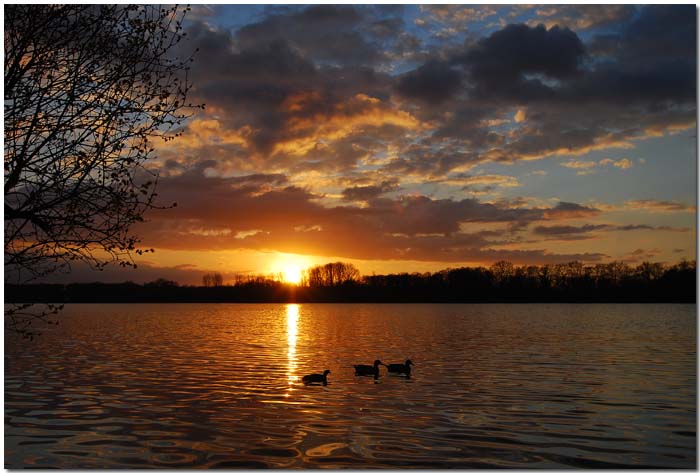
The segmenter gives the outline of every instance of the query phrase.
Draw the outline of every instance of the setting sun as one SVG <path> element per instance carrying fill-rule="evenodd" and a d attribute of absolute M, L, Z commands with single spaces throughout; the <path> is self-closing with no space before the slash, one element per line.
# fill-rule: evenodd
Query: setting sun
<path fill-rule="evenodd" d="M 270 270 L 274 275 L 280 275 L 284 282 L 297 285 L 302 282 L 303 272 L 305 269 L 312 265 L 311 261 L 304 256 L 292 254 L 279 254 L 271 265 Z"/>
<path fill-rule="evenodd" d="M 290 283 L 295 284 L 299 284 L 302 279 L 302 267 L 291 265 L 284 268 L 282 273 L 283 275 L 284 281 Z"/>

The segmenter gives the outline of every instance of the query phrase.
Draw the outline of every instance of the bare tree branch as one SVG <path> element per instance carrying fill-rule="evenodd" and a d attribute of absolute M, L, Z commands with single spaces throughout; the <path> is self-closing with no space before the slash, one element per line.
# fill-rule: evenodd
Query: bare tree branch
<path fill-rule="evenodd" d="M 198 106 L 186 102 L 191 86 L 186 75 L 193 57 L 182 58 L 175 55 L 175 47 L 186 36 L 181 23 L 188 8 L 135 5 L 6 5 L 5 10 L 5 83 L 4 111 L 5 197 L 5 278 L 17 283 L 26 282 L 57 271 L 69 270 L 72 262 L 83 261 L 98 269 L 111 262 L 133 267 L 132 254 L 144 251 L 136 248 L 139 239 L 130 231 L 133 224 L 143 220 L 143 213 L 155 205 L 157 175 L 144 164 L 154 157 L 150 139 L 156 137 L 168 141 L 178 134 L 166 133 L 182 123 Z M 17 318 L 27 310 L 14 311 Z"/>

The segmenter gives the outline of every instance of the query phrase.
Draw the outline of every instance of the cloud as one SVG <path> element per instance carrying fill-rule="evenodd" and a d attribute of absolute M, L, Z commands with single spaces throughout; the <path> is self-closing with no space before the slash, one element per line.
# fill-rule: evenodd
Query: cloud
<path fill-rule="evenodd" d="M 589 169 L 597 166 L 598 163 L 591 161 L 583 161 L 571 160 L 567 162 L 560 163 L 561 166 L 574 169 Z"/>
<path fill-rule="evenodd" d="M 370 60 L 362 65 L 331 64 L 317 55 L 323 46 L 324 35 L 334 35 L 337 28 L 355 28 L 363 34 L 378 38 L 385 37 L 402 24 L 396 18 L 376 17 L 383 9 L 360 9 L 349 7 L 315 6 L 306 9 L 274 14 L 263 21 L 243 27 L 233 35 L 198 24 L 191 25 L 190 32 L 194 45 L 201 49 L 193 71 L 194 98 L 207 104 L 207 117 L 192 122 L 184 131 L 184 138 L 178 149 L 170 149 L 165 155 L 192 155 L 201 151 L 237 166 L 260 169 L 266 167 L 281 171 L 302 169 L 309 166 L 337 168 L 340 163 L 347 168 L 357 164 L 350 156 L 363 157 L 361 153 L 347 152 L 345 140 L 361 141 L 368 137 L 380 142 L 398 139 L 407 131 L 425 130 L 427 125 L 390 100 L 391 80 L 389 76 L 376 70 Z M 224 143 L 214 141 L 196 142 L 202 131 L 195 128 L 205 123 L 218 128 Z M 225 144 L 239 148 L 222 151 Z M 373 44 L 372 51 L 383 51 Z M 312 18 L 319 23 L 308 26 Z"/>
<path fill-rule="evenodd" d="M 626 254 L 624 260 L 628 262 L 640 262 L 646 260 L 651 260 L 657 258 L 663 252 L 658 248 L 652 248 L 647 250 L 645 249 L 639 248 L 635 250 Z M 685 251 L 684 249 L 680 252 Z"/>
<path fill-rule="evenodd" d="M 596 208 L 588 206 L 584 206 L 576 203 L 566 202 L 558 202 L 555 207 L 552 208 L 545 211 L 545 217 L 551 219 L 581 218 L 594 216 L 599 214 L 600 210 Z"/>
<path fill-rule="evenodd" d="M 627 27 L 622 33 L 620 47 L 625 57 L 636 61 L 645 62 L 651 59 L 678 59 L 695 62 L 696 44 L 695 40 L 697 27 L 695 15 L 697 8 L 693 5 L 648 5 L 641 8 L 638 18 Z"/>
<path fill-rule="evenodd" d="M 598 161 L 573 160 L 573 159 L 566 162 L 560 163 L 561 166 L 578 170 L 577 174 L 584 175 L 592 173 L 594 168 L 598 167 L 611 166 L 621 169 L 628 169 L 634 166 L 633 165 L 632 161 L 626 158 L 616 160 L 609 158 L 604 158 Z"/>
<path fill-rule="evenodd" d="M 622 23 L 631 20 L 636 10 L 633 5 L 548 5 L 539 7 L 535 11 L 536 17 L 529 22 L 533 26 L 540 23 L 544 23 L 548 27 L 552 27 L 556 25 L 567 27 L 577 30 L 588 30 L 612 25 L 618 23 Z"/>
<path fill-rule="evenodd" d="M 655 226 L 644 224 L 618 225 L 612 224 L 587 224 L 581 226 L 565 225 L 537 226 L 533 228 L 533 233 L 554 239 L 565 240 L 576 240 L 594 238 L 596 232 L 635 231 L 643 230 L 652 231 L 661 231 L 686 232 L 690 230 L 686 228 L 677 228 L 666 226 Z"/>
<path fill-rule="evenodd" d="M 603 166 L 611 165 L 618 168 L 623 169 L 627 169 L 632 168 L 633 164 L 630 160 L 626 158 L 615 160 L 609 158 L 605 158 L 598 161 L 598 165 Z"/>
<path fill-rule="evenodd" d="M 463 63 L 469 68 L 471 77 L 483 88 L 488 89 L 521 80 L 525 81 L 524 74 L 541 74 L 552 79 L 561 79 L 571 77 L 580 73 L 580 64 L 584 55 L 584 46 L 576 34 L 567 28 L 554 27 L 547 29 L 542 25 L 534 27 L 511 24 L 481 40 L 461 57 L 456 57 L 454 61 Z"/>
<path fill-rule="evenodd" d="M 670 100 L 678 103 L 693 101 L 695 96 L 696 32 L 695 6 L 689 5 L 679 5 L 673 6 L 649 5 L 641 8 L 638 17 L 625 28 L 616 33 L 599 35 L 592 40 L 591 49 L 607 58 L 582 81 L 572 84 L 572 92 L 582 96 L 604 96 L 616 103 L 625 102 L 655 102 Z"/>
<path fill-rule="evenodd" d="M 490 174 L 484 174 L 480 175 L 465 175 L 449 176 L 444 179 L 440 179 L 431 182 L 439 182 L 444 184 L 453 185 L 469 186 L 476 185 L 482 185 L 502 187 L 519 187 L 520 183 L 517 178 L 513 176 Z"/>
<path fill-rule="evenodd" d="M 460 73 L 452 68 L 448 64 L 438 61 L 431 61 L 424 64 L 418 68 L 404 74 L 399 79 L 396 88 L 397 92 L 405 97 L 421 100 L 428 103 L 439 104 L 449 99 L 457 93 L 462 88 L 462 77 Z"/>
<path fill-rule="evenodd" d="M 465 27 L 467 23 L 474 21 L 482 21 L 497 14 L 497 10 L 493 6 L 487 5 L 481 5 L 477 7 L 458 5 L 436 5 L 430 4 L 428 5 L 420 5 L 420 11 L 428 16 L 427 20 L 451 24 L 449 25 Z"/>
<path fill-rule="evenodd" d="M 375 199 L 386 193 L 394 191 L 399 188 L 397 179 L 392 181 L 385 181 L 378 185 L 361 186 L 357 186 L 344 189 L 342 193 L 344 199 L 351 201 L 367 201 Z"/>
<path fill-rule="evenodd" d="M 162 152 L 164 158 L 190 165 L 199 155 L 227 163 L 229 172 L 271 170 L 292 175 L 315 169 L 327 172 L 352 172 L 364 163 L 374 161 L 378 182 L 401 173 L 409 178 L 443 178 L 449 173 L 462 173 L 488 162 L 509 163 L 558 155 L 583 155 L 595 150 L 632 149 L 638 140 L 677 132 L 695 124 L 694 89 L 677 81 L 694 77 L 694 57 L 688 53 L 672 55 L 677 67 L 665 68 L 665 58 L 653 54 L 648 64 L 635 59 L 641 37 L 639 31 L 650 31 L 647 18 L 657 10 L 640 9 L 639 18 L 625 20 L 614 31 L 616 48 L 608 48 L 603 62 L 593 45 L 601 34 L 595 34 L 585 43 L 573 29 L 515 24 L 459 44 L 433 43 L 428 56 L 421 40 L 411 42 L 399 9 L 322 5 L 302 8 L 268 9 L 265 17 L 232 33 L 193 21 L 189 33 L 200 52 L 193 71 L 194 97 L 208 104 L 208 115 L 192 122 L 185 131 L 182 143 Z M 493 16 L 484 9 L 435 6 L 421 9 L 436 21 L 464 15 Z M 622 9 L 572 9 L 582 17 L 622 15 Z M 357 35 L 361 43 L 346 42 L 355 52 L 346 57 L 340 45 L 348 35 Z M 666 42 L 674 40 L 671 32 L 658 30 Z M 614 165 L 625 170 L 633 164 L 623 160 Z M 392 66 L 406 72 L 390 74 Z M 685 41 L 685 33 L 676 36 L 675 41 Z M 390 39 L 401 36 L 402 46 Z M 551 11 L 542 18 L 558 17 Z M 417 57 L 431 58 L 416 64 Z"/>
<path fill-rule="evenodd" d="M 590 224 L 579 226 L 580 227 L 567 225 L 549 226 L 538 226 L 533 229 L 534 234 L 549 236 L 566 236 L 574 234 L 588 233 L 599 230 L 609 229 L 611 225 L 605 224 L 600 224 L 596 225 Z"/>
<path fill-rule="evenodd" d="M 204 174 L 205 167 L 201 166 L 162 179 L 159 192 L 165 201 L 179 201 L 176 208 L 150 213 L 150 221 L 140 225 L 138 233 L 143 236 L 145 245 L 163 249 L 231 250 L 236 249 L 270 250 L 361 259 L 399 259 L 429 261 L 482 261 L 500 252 L 492 246 L 511 241 L 514 235 L 510 230 L 482 235 L 479 227 L 488 223 L 505 223 L 514 228 L 536 222 L 542 222 L 596 215 L 599 210 L 578 204 L 561 202 L 552 207 L 512 205 L 507 201 L 487 203 L 474 198 L 460 199 L 436 199 L 421 195 L 401 195 L 389 198 L 384 194 L 397 190 L 397 181 L 387 181 L 380 184 L 346 188 L 342 196 L 351 201 L 364 200 L 363 207 L 339 205 L 325 206 L 318 203 L 319 196 L 301 188 L 290 186 L 284 176 L 263 174 L 229 177 Z M 523 259 L 533 257 L 536 252 L 502 254 Z M 538 255 L 551 260 L 564 256 L 542 250 Z M 475 176 L 476 180 L 496 182 L 501 179 L 493 176 Z"/>
<path fill-rule="evenodd" d="M 181 204 L 169 214 L 158 212 L 143 227 L 148 239 L 163 247 L 280 249 L 352 258 L 481 261 L 489 257 L 553 260 L 564 256 L 543 249 L 518 253 L 521 237 L 528 229 L 543 242 L 562 233 L 565 219 L 595 218 L 612 206 L 560 202 L 555 205 L 518 199 L 519 174 L 532 167 L 505 165 L 563 155 L 562 165 L 579 173 L 632 168 L 634 163 L 628 158 L 593 159 L 586 153 L 644 146 L 643 141 L 695 127 L 695 20 L 689 8 L 608 6 L 475 7 L 458 5 L 421 7 L 422 26 L 405 25 L 401 8 L 342 5 L 316 5 L 308 7 L 267 7 L 256 20 L 240 28 L 217 28 L 196 19 L 187 26 L 191 45 L 201 48 L 192 70 L 192 101 L 207 103 L 206 113 L 189 120 L 181 140 L 160 148 L 161 198 Z M 672 201 L 635 201 L 620 204 L 618 211 L 693 212 L 695 208 Z M 496 24 L 495 13 L 513 10 L 518 21 L 541 20 L 540 24 Z M 597 235 L 605 229 L 584 231 L 571 226 L 569 236 Z M 479 228 L 496 223 L 506 228 L 487 235 Z M 488 202 L 475 196 L 500 197 L 501 191 L 509 200 Z M 589 252 L 588 258 L 606 258 L 602 252 Z"/>
<path fill-rule="evenodd" d="M 677 201 L 646 199 L 640 200 L 629 200 L 624 203 L 623 208 L 631 210 L 641 210 L 651 212 L 659 212 L 663 213 L 672 212 L 688 212 L 693 213 L 697 210 L 695 206 L 688 205 L 682 202 Z"/>
<path fill-rule="evenodd" d="M 602 6 L 572 6 L 567 13 L 586 20 L 591 28 L 617 24 L 615 33 L 596 33 L 586 43 L 569 28 L 511 24 L 476 41 L 468 41 L 460 48 L 446 48 L 434 59 L 403 75 L 399 81 L 426 76 L 426 86 L 417 88 L 404 96 L 425 102 L 430 101 L 430 94 L 439 94 L 439 102 L 446 113 L 439 119 L 427 109 L 423 110 L 424 117 L 438 124 L 432 137 L 449 138 L 451 148 L 461 142 L 464 148 L 474 150 L 478 161 L 510 162 L 539 159 L 555 155 L 583 155 L 592 151 L 616 148 L 631 149 L 641 140 L 695 127 L 695 23 L 692 9 L 683 17 L 683 9 L 642 7 L 638 17 L 632 17 L 630 7 Z M 494 123 L 514 108 L 517 112 L 514 121 L 519 126 L 495 146 L 482 146 L 477 123 Z M 546 7 L 548 18 L 556 18 L 566 7 Z M 647 44 L 657 38 L 671 53 L 664 55 L 657 47 Z M 439 89 L 429 85 L 444 83 L 452 85 Z M 627 168 L 629 163 L 622 161 L 616 167 Z M 434 145 L 435 139 L 425 139 Z"/>
<path fill-rule="evenodd" d="M 420 129 L 423 125 L 416 118 L 406 111 L 392 109 L 384 103 L 380 99 L 363 94 L 358 94 L 323 110 L 319 108 L 316 114 L 311 115 L 307 112 L 311 108 L 316 108 L 316 101 L 324 102 L 323 98 L 312 94 L 311 96 L 290 97 L 284 105 L 289 117 L 286 124 L 288 139 L 277 143 L 273 149 L 273 154 L 280 152 L 291 154 L 305 155 L 316 148 L 320 143 L 329 141 L 333 142 L 359 132 L 369 127 L 376 127 L 390 126 L 412 130 Z M 300 111 L 306 112 L 302 114 L 296 113 Z"/>
<path fill-rule="evenodd" d="M 314 59 L 346 64 L 361 64 L 377 62 L 381 59 L 382 49 L 373 44 L 370 39 L 359 30 L 368 18 L 363 10 L 350 5 L 314 5 L 299 11 L 271 15 L 259 22 L 247 25 L 237 31 L 236 38 L 241 48 L 255 46 L 263 42 L 281 39 L 287 41 L 306 55 Z M 381 32 L 383 36 L 397 28 L 385 23 Z"/>

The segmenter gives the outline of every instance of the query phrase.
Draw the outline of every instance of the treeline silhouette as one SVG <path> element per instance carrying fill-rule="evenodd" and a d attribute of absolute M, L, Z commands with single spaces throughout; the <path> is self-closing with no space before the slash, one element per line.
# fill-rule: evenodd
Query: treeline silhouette
<path fill-rule="evenodd" d="M 646 262 L 634 267 L 620 262 L 588 266 L 578 262 L 539 266 L 516 266 L 504 260 L 487 267 L 464 267 L 429 273 L 408 273 L 362 276 L 352 264 L 338 262 L 317 266 L 305 270 L 300 286 L 285 283 L 280 276 L 238 275 L 231 284 L 225 285 L 219 273 L 204 275 L 203 286 L 182 286 L 174 281 L 160 279 L 144 284 L 129 282 L 118 284 L 92 283 L 61 284 L 5 285 L 6 302 L 48 302 L 55 303 L 78 302 L 114 303 L 125 302 L 495 302 L 655 302 L 696 303 L 696 261 L 684 261 L 670 266 Z"/>

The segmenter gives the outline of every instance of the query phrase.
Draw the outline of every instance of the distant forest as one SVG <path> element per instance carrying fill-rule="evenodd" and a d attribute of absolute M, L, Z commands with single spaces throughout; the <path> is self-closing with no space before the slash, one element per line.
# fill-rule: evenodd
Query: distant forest
<path fill-rule="evenodd" d="M 104 283 L 5 285 L 6 302 L 40 303 L 90 302 L 97 303 L 143 302 L 491 302 L 659 302 L 696 303 L 696 262 L 685 261 L 669 266 L 656 263 L 643 263 L 637 266 L 616 262 L 588 266 L 578 262 L 538 266 L 517 266 L 505 261 L 500 261 L 489 267 L 465 267 L 429 273 L 409 273 L 362 276 L 352 264 L 337 262 L 313 267 L 304 271 L 300 285 L 285 283 L 280 276 L 238 276 L 227 285 L 219 273 L 205 274 L 202 286 L 181 286 L 177 282 L 163 279 L 143 284 L 128 282 L 117 284 Z"/>

